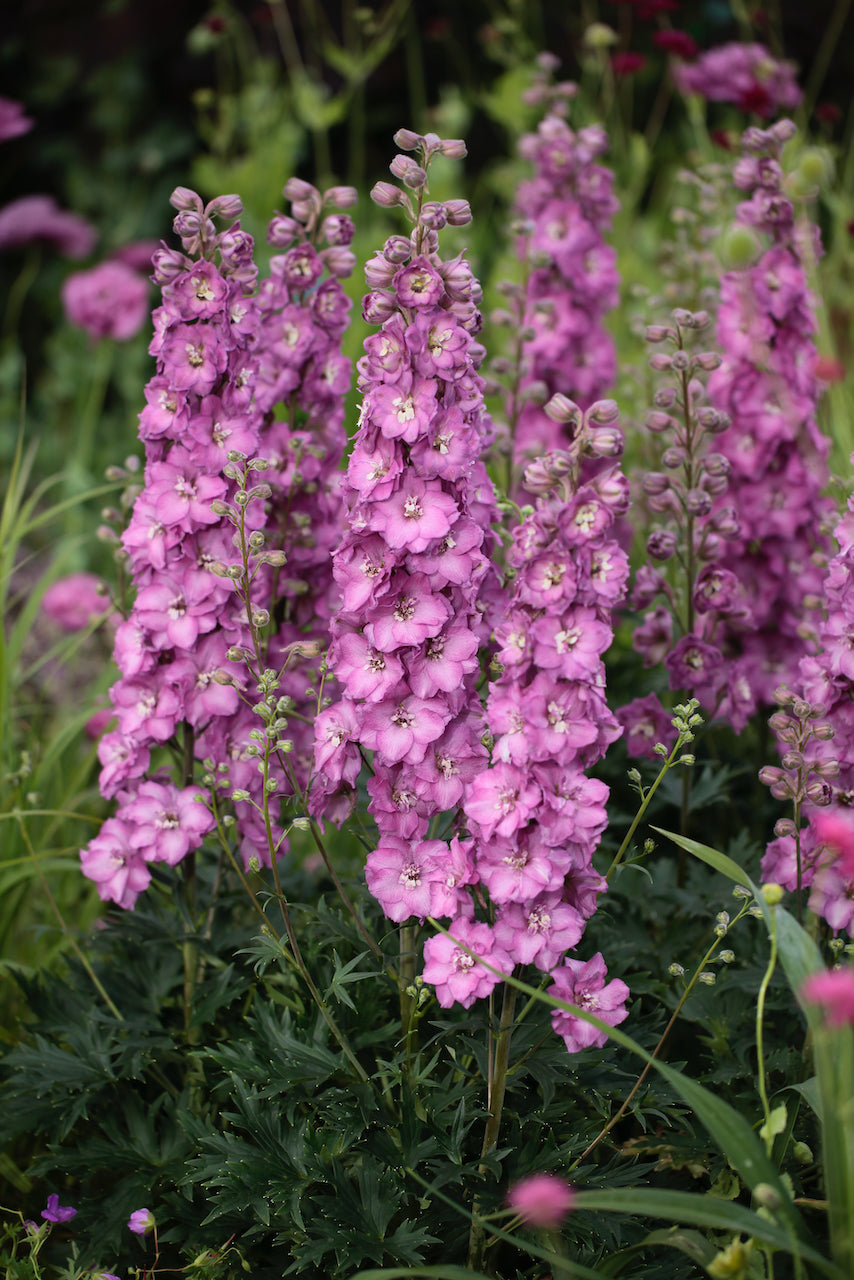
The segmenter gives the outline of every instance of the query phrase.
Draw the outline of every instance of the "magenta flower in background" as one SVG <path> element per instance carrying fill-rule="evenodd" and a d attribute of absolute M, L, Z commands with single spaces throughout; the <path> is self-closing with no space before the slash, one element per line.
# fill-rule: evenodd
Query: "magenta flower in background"
<path fill-rule="evenodd" d="M 573 1208 L 575 1197 L 574 1189 L 561 1178 L 553 1174 L 541 1173 L 525 1178 L 509 1189 L 506 1198 L 506 1205 L 515 1211 L 527 1225 L 548 1229 L 556 1229 Z"/>
<path fill-rule="evenodd" d="M 146 279 L 124 262 L 112 260 L 102 263 L 88 271 L 75 273 L 68 277 L 62 286 L 61 295 L 66 317 L 72 325 L 85 331 L 94 339 L 109 338 L 119 341 L 127 341 L 138 333 L 147 319 L 149 311 L 149 287 Z"/>
<path fill-rule="evenodd" d="M 51 1194 L 48 1198 L 46 1208 L 41 1211 L 41 1217 L 47 1221 L 54 1223 L 63 1223 L 69 1221 L 76 1216 L 77 1210 L 70 1206 L 61 1206 L 59 1203 L 59 1198 L 57 1194 Z"/>
<path fill-rule="evenodd" d="M 799 105 L 803 96 L 795 78 L 795 64 L 778 60 L 762 44 L 733 42 L 708 50 L 689 65 L 679 65 L 674 70 L 674 79 L 682 94 L 697 94 L 709 100 L 733 103 L 748 112 L 754 112 L 768 119 L 782 109 L 793 109 Z"/>
<path fill-rule="evenodd" d="M 76 573 L 63 578 L 54 583 L 46 590 L 42 599 L 42 608 L 45 614 L 64 631 L 72 632 L 84 629 L 96 618 L 108 612 L 111 606 L 107 596 L 98 591 L 101 580 L 89 573 Z"/>
<path fill-rule="evenodd" d="M 91 253 L 97 239 L 97 231 L 80 216 L 62 210 L 51 196 L 43 195 L 30 195 L 15 200 L 0 209 L 0 251 L 18 247 L 38 241 L 47 242 L 63 256 L 74 260 L 83 259 Z"/>
<path fill-rule="evenodd" d="M 824 971 L 810 975 L 801 988 L 800 996 L 806 1003 L 819 1006 L 825 1013 L 829 1026 L 854 1026 L 854 970 L 846 968 Z"/>
<path fill-rule="evenodd" d="M 23 105 L 16 101 L 0 96 L 0 142 L 25 134 L 33 127 L 34 121 L 25 115 Z"/>

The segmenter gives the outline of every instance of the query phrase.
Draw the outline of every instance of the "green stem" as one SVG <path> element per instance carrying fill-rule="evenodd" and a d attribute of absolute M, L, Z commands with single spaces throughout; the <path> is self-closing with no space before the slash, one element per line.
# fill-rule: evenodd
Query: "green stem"
<path fill-rule="evenodd" d="M 639 825 L 643 818 L 656 791 L 674 762 L 677 754 L 685 743 L 680 735 L 656 778 L 647 791 L 643 794 L 642 801 L 637 813 L 606 874 L 606 880 L 610 881 L 621 862 Z"/>
<path fill-rule="evenodd" d="M 594 1149 L 623 1116 L 652 1068 L 653 1062 L 659 1055 L 673 1027 L 689 997 L 699 981 L 699 976 L 709 962 L 720 945 L 721 937 L 716 936 L 714 941 L 696 967 L 694 974 L 684 990 L 661 1036 L 650 1057 L 634 1085 L 620 1107 L 590 1144 L 573 1163 L 570 1169 L 575 1169 Z M 730 924 L 730 928 L 747 912 L 745 905 Z"/>
<path fill-rule="evenodd" d="M 773 906 L 770 912 L 770 942 L 771 946 L 769 960 L 758 994 L 756 1016 L 757 1076 L 757 1082 L 765 1119 L 765 1145 L 770 1158 L 774 1141 L 770 1123 L 771 1113 L 767 1090 L 764 1056 L 763 1025 L 766 994 L 776 965 L 777 949 L 776 915 Z"/>
<path fill-rule="evenodd" d="M 481 1160 L 497 1145 L 506 1090 L 511 1036 L 513 1028 L 516 990 L 506 983 L 504 989 L 501 1018 L 495 1048 L 495 1056 L 491 1078 L 488 1083 L 489 1095 L 489 1113 L 485 1130 L 481 1154 Z M 473 1217 L 470 1235 L 468 1267 L 477 1272 L 482 1269 L 486 1242 L 486 1231 L 483 1223 L 478 1216 L 478 1201 L 476 1197 L 473 1207 Z M 488 1167 L 481 1163 L 479 1171 L 483 1177 L 488 1173 Z"/>

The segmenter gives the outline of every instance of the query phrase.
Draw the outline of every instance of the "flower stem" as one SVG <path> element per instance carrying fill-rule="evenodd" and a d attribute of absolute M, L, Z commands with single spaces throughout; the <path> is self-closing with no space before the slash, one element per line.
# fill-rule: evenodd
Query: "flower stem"
<path fill-rule="evenodd" d="M 513 1029 L 516 992 L 509 984 L 505 984 L 501 1016 L 495 1048 L 495 1058 L 489 1087 L 490 1103 L 481 1154 L 482 1160 L 497 1144 L 501 1121 L 507 1080 L 511 1034 Z M 486 1242 L 486 1231 L 478 1215 L 478 1202 L 476 1197 L 473 1207 L 473 1217 L 470 1235 L 468 1267 L 477 1272 L 482 1269 Z M 488 1169 L 482 1162 L 479 1171 L 482 1176 L 487 1175 Z"/>

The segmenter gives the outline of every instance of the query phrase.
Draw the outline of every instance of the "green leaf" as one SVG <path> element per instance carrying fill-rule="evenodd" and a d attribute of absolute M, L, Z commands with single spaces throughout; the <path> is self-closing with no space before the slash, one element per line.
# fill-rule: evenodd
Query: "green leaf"
<path fill-rule="evenodd" d="M 617 1277 L 633 1259 L 633 1255 L 650 1247 L 659 1245 L 676 1249 L 689 1257 L 705 1269 L 716 1255 L 716 1249 L 699 1232 L 674 1226 L 666 1229 L 658 1229 L 650 1233 L 641 1241 L 622 1250 L 599 1263 L 599 1271 L 602 1276 Z"/>
<path fill-rule="evenodd" d="M 682 1192 L 636 1188 L 620 1190 L 576 1192 L 575 1212 L 585 1209 L 666 1218 L 673 1222 L 680 1222 L 727 1232 L 741 1233 L 790 1253 L 796 1248 L 801 1258 L 812 1263 L 822 1273 L 837 1280 L 843 1280 L 843 1273 L 829 1260 L 803 1241 L 797 1241 L 780 1225 L 742 1206 L 711 1197 Z"/>
<path fill-rule="evenodd" d="M 483 1273 L 471 1271 L 467 1268 L 451 1265 L 406 1268 L 376 1269 L 358 1272 L 351 1280 L 404 1280 L 408 1277 L 426 1277 L 435 1280 L 490 1280 Z"/>
<path fill-rule="evenodd" d="M 793 1091 L 802 1096 L 818 1119 L 822 1120 L 822 1109 L 817 1077 L 813 1076 L 805 1081 L 785 1086 L 789 1090 Z"/>
<path fill-rule="evenodd" d="M 653 830 L 669 839 L 678 846 L 712 867 L 738 884 L 755 889 L 749 876 L 734 860 L 710 847 L 675 833 L 654 826 Z"/>

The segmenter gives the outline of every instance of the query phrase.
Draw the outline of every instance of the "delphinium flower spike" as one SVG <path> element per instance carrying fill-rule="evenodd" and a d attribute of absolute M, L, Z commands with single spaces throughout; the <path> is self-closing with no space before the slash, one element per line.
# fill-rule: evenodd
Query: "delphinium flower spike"
<path fill-rule="evenodd" d="M 779 159 L 784 143 L 794 135 L 794 125 L 784 119 L 767 130 L 751 129 L 744 134 L 744 154 L 735 166 L 735 184 L 749 196 L 739 207 L 735 229 L 746 243 L 746 265 L 723 274 L 717 338 L 724 361 L 708 382 L 711 403 L 733 421 L 719 448 L 731 468 L 725 503 L 738 513 L 739 533 L 721 548 L 720 568 L 735 576 L 750 603 L 750 617 L 732 628 L 728 641 L 738 655 L 738 678 L 744 689 L 745 713 L 773 703 L 774 690 L 782 682 L 795 688 L 800 658 L 815 650 L 815 620 L 830 543 L 826 532 L 833 518 L 833 504 L 821 494 L 828 480 L 828 443 L 815 421 L 820 386 L 815 374 L 816 359 L 814 303 L 807 285 L 806 263 L 820 252 L 817 227 L 797 218 Z"/>
<path fill-rule="evenodd" d="M 149 863 L 162 861 L 174 866 L 199 845 L 214 822 L 192 777 L 197 737 L 235 712 L 239 695 L 233 683 L 218 680 L 230 646 L 250 640 L 243 600 L 234 592 L 225 567 L 235 558 L 231 529 L 212 507 L 238 497 L 238 471 L 226 459 L 231 448 L 246 458 L 257 446 L 260 416 L 250 408 L 254 369 L 251 351 L 258 319 L 251 293 L 256 279 L 251 240 L 233 220 L 241 211 L 237 196 L 222 196 L 205 206 L 196 194 L 179 187 L 172 196 L 183 252 L 164 247 L 154 255 L 155 279 L 164 292 L 150 349 L 158 364 L 146 390 L 147 405 L 140 415 L 140 435 L 147 451 L 144 481 L 122 541 L 137 593 L 129 616 L 117 629 L 114 653 L 121 675 L 110 694 L 119 725 L 99 743 L 101 793 L 118 799 L 119 809 L 82 853 L 83 872 L 95 881 L 101 896 L 129 908 L 150 881 Z M 167 746 L 183 759 L 177 783 L 164 774 L 146 775 Z M 222 233 L 216 230 L 217 217 L 232 223 Z"/>
<path fill-rule="evenodd" d="M 427 174 L 436 155 L 464 155 L 464 144 L 400 130 L 395 139 L 404 152 L 391 163 L 392 174 L 404 184 L 378 183 L 372 197 L 383 207 L 401 207 L 411 221 L 411 234 L 392 236 L 366 267 L 371 290 L 362 303 L 366 319 L 381 326 L 367 341 L 358 368 L 362 405 L 359 430 L 347 469 L 348 525 L 333 558 L 341 605 L 333 621 L 329 665 L 343 690 L 340 700 L 320 713 L 316 722 L 316 777 L 311 796 L 312 812 L 340 818 L 351 803 L 364 749 L 373 753 L 369 808 L 379 830 L 379 845 L 368 857 L 367 883 L 391 920 L 453 914 L 471 875 L 470 842 L 427 837 L 430 819 L 458 809 L 465 781 L 484 764 L 483 725 L 477 692 L 484 588 L 492 581 L 490 524 L 496 516 L 492 487 L 480 458 L 490 433 L 477 368 L 483 352 L 474 339 L 479 327 L 479 288 L 464 257 L 444 261 L 438 254 L 438 233 L 446 224 L 463 225 L 471 218 L 465 201 L 427 201 Z"/>
<path fill-rule="evenodd" d="M 544 411 L 544 404 L 556 392 L 570 397 L 584 409 L 603 396 L 614 382 L 616 363 L 615 344 L 603 324 L 606 313 L 617 304 L 619 280 L 615 252 L 603 239 L 618 208 L 612 172 L 598 162 L 608 147 L 607 133 L 596 124 L 573 131 L 564 116 L 576 87 L 568 82 L 550 86 L 541 75 L 533 92 L 547 105 L 547 113 L 534 133 L 523 136 L 519 153 L 534 166 L 534 176 L 520 184 L 515 202 L 517 250 L 526 262 L 526 280 L 517 298 L 509 298 L 514 330 L 522 341 L 518 384 L 509 414 L 513 456 L 518 466 L 567 443 L 566 431 Z"/>

